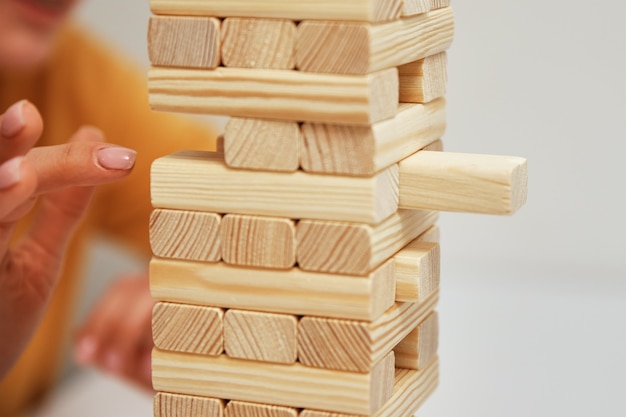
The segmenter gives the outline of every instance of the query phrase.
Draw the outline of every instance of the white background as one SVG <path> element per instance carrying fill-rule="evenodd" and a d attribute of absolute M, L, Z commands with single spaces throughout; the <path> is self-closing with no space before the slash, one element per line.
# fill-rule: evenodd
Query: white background
<path fill-rule="evenodd" d="M 529 161 L 529 201 L 514 217 L 444 214 L 441 219 L 442 239 L 441 340 L 440 353 L 442 374 L 439 389 L 418 414 L 422 416 L 626 416 L 626 299 L 625 222 L 626 88 L 626 32 L 623 18 L 626 6 L 617 0 L 593 2 L 579 0 L 525 1 L 474 0 L 453 2 L 457 20 L 456 39 L 449 53 L 448 130 L 443 140 L 447 151 L 525 156 Z M 150 399 L 90 372 L 71 379 L 48 405 L 43 415 L 95 415 L 150 415 Z M 91 0 L 80 11 L 80 18 L 142 65 L 147 65 L 146 28 L 149 15 L 147 1 Z M 113 273 L 100 270 L 110 253 L 101 251 L 94 253 L 95 288 L 102 288 L 101 278 Z M 124 406 L 116 410 L 109 395 L 124 397 Z M 102 403 L 94 412 L 93 403 Z"/>

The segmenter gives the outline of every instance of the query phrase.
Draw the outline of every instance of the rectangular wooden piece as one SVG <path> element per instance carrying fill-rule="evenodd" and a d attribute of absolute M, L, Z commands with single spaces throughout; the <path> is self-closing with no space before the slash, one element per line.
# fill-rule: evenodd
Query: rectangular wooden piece
<path fill-rule="evenodd" d="M 437 312 L 433 312 L 412 331 L 394 348 L 394 352 L 396 360 L 395 364 L 396 368 L 419 370 L 424 369 L 433 359 L 437 355 L 439 336 L 439 324 Z"/>
<path fill-rule="evenodd" d="M 394 260 L 396 264 L 396 301 L 411 302 L 421 302 L 439 287 L 440 279 L 440 244 L 422 240 L 428 238 L 420 236 L 394 255 Z"/>
<path fill-rule="evenodd" d="M 445 95 L 447 84 L 447 53 L 444 51 L 417 61 L 412 62 L 398 67 L 399 77 L 399 100 L 403 103 L 426 103 Z"/>
<path fill-rule="evenodd" d="M 224 417 L 298 417 L 298 409 L 287 407 L 238 401 L 229 401 L 224 412 Z"/>
<path fill-rule="evenodd" d="M 212 398 L 193 396 L 189 395 L 158 392 L 154 398 L 154 417 L 224 417 L 224 408 L 225 410 L 224 400 Z"/>

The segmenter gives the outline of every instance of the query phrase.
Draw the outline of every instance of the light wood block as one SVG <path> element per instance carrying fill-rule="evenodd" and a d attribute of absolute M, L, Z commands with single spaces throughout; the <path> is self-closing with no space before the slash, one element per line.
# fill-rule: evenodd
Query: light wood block
<path fill-rule="evenodd" d="M 235 168 L 290 172 L 295 171 L 299 168 L 299 149 L 301 138 L 301 131 L 298 122 L 281 121 L 262 119 L 230 118 L 225 127 L 224 136 L 224 149 L 225 161 L 228 166 Z"/>
<path fill-rule="evenodd" d="M 421 235 L 398 252 L 394 257 L 396 264 L 396 301 L 411 302 L 421 302 L 439 287 L 440 279 L 440 249 L 439 244 L 423 240 L 431 238 L 429 234 L 422 237 Z"/>
<path fill-rule="evenodd" d="M 373 417 L 409 417 L 413 415 L 430 396 L 435 390 L 438 384 L 439 376 L 439 364 L 438 359 L 434 359 L 423 371 L 416 371 L 404 369 L 396 369 L 393 394 L 391 398 L 382 409 L 377 412 Z M 300 417 L 358 417 L 354 415 L 326 412 L 306 409 L 301 411 Z"/>
<path fill-rule="evenodd" d="M 254 0 L 150 0 L 151 11 L 156 14 L 205 15 L 223 17 L 233 17 L 283 18 L 295 20 L 314 19 L 341 20 L 376 21 L 390 20 L 400 17 L 402 10 L 402 0 L 343 0 L 339 2 L 335 0 L 304 0 L 300 1 L 286 0 L 271 0 L 262 2 Z"/>
<path fill-rule="evenodd" d="M 151 214 L 149 227 L 151 248 L 155 256 L 167 258 L 213 262 L 218 262 L 220 258 L 220 230 L 221 215 L 214 213 L 179 210 L 171 210 L 155 209 Z"/>
<path fill-rule="evenodd" d="M 233 265 L 280 269 L 288 269 L 294 266 L 296 262 L 296 231 L 295 222 L 290 219 L 230 214 L 223 216 L 220 232 L 221 236 L 221 248 L 222 258 L 225 262 Z"/>
<path fill-rule="evenodd" d="M 235 358 L 280 363 L 294 363 L 297 359 L 297 317 L 291 315 L 267 313 L 253 311 L 231 310 L 226 311 L 224 325 L 224 339 L 226 355 Z"/>
<path fill-rule="evenodd" d="M 391 260 L 367 276 L 362 277 L 306 272 L 296 268 L 287 271 L 281 270 L 257 269 L 229 266 L 223 263 L 213 264 L 195 262 L 177 261 L 153 258 L 150 264 L 150 285 L 152 295 L 156 300 L 289 314 L 373 320 L 379 317 L 393 304 L 395 295 L 395 265 Z"/>
<path fill-rule="evenodd" d="M 150 62 L 154 65 L 168 67 L 180 67 L 209 69 L 218 67 L 221 61 L 220 46 L 220 20 L 212 17 L 153 16 L 149 20 L 148 39 L 148 51 Z"/>
<path fill-rule="evenodd" d="M 243 68 L 289 69 L 295 68 L 296 23 L 290 20 L 278 19 L 244 18 L 230 17 L 223 20 L 222 29 L 222 61 L 224 66 Z"/>
<path fill-rule="evenodd" d="M 302 144 L 300 148 L 300 163 L 303 169 L 310 172 L 346 175 L 369 176 L 398 162 L 443 136 L 446 128 L 446 118 L 445 99 L 441 98 L 426 104 L 403 104 L 395 117 L 369 126 L 352 126 L 312 123 L 304 123 L 302 127 Z"/>
<path fill-rule="evenodd" d="M 301 317 L 298 328 L 298 351 L 299 361 L 306 366 L 356 372 L 367 372 L 415 328 L 416 324 L 424 320 L 434 309 L 438 299 L 438 292 L 433 294 L 422 303 L 397 303 L 378 319 L 372 323 L 355 321 L 314 317 Z"/>
<path fill-rule="evenodd" d="M 298 417 L 298 410 L 294 408 L 255 403 L 251 403 L 239 401 L 230 401 L 227 405 L 225 409 L 224 417 Z"/>
<path fill-rule="evenodd" d="M 337 177 L 299 172 L 283 173 L 237 170 L 228 168 L 218 154 L 198 151 L 185 151 L 157 159 L 152 163 L 151 181 L 152 207 L 240 214 L 260 215 L 301 219 L 343 220 L 376 224 L 397 210 L 397 167 L 391 167 L 372 177 L 365 178 Z"/>
<path fill-rule="evenodd" d="M 403 16 L 410 16 L 427 12 L 431 10 L 437 9 L 450 6 L 450 0 L 404 0 L 403 11 Z"/>
<path fill-rule="evenodd" d="M 300 71 L 227 68 L 222 67 L 210 70 L 177 69 L 152 66 L 148 75 L 149 101 L 153 110 L 221 115 L 254 118 L 265 118 L 295 121 L 309 121 L 344 124 L 368 125 L 394 116 L 397 110 L 399 97 L 398 75 L 396 67 L 368 75 L 351 77 L 326 74 L 313 74 Z"/>
<path fill-rule="evenodd" d="M 451 2 L 450 0 L 430 0 L 430 9 L 432 10 L 446 7 L 450 6 Z"/>
<path fill-rule="evenodd" d="M 400 88 L 399 98 L 400 102 L 407 103 L 426 103 L 445 95 L 447 84 L 447 56 L 446 51 L 429 56 L 421 60 L 412 62 L 398 67 Z"/>
<path fill-rule="evenodd" d="M 527 193 L 527 160 L 519 157 L 420 151 L 400 162 L 400 207 L 459 212 L 467 212 L 489 214 L 512 214 L 525 204 Z"/>
<path fill-rule="evenodd" d="M 156 304 L 153 309 L 152 322 L 153 339 L 156 347 L 163 350 L 208 355 L 220 355 L 223 351 L 223 330 L 224 312 L 218 308 L 214 308 L 161 302 Z"/>
<path fill-rule="evenodd" d="M 419 370 L 424 369 L 433 359 L 437 355 L 439 334 L 439 327 L 438 314 L 433 312 L 401 341 L 394 349 L 396 368 Z"/>
<path fill-rule="evenodd" d="M 448 7 L 413 16 L 403 18 L 389 22 L 373 24 L 369 23 L 326 21 L 303 21 L 298 27 L 298 37 L 296 47 L 297 68 L 307 72 L 345 74 L 369 74 L 383 69 L 396 67 L 444 51 L 451 45 L 454 34 L 454 12 Z"/>
<path fill-rule="evenodd" d="M 154 401 L 154 417 L 223 417 L 225 405 L 223 400 L 219 399 L 158 392 L 155 396 Z"/>
<path fill-rule="evenodd" d="M 296 235 L 297 241 L 297 257 L 298 265 L 304 270 L 357 275 L 365 275 L 384 262 L 434 224 L 438 217 L 438 213 L 424 210 L 404 210 L 400 209 L 382 222 L 374 226 L 356 223 L 303 220 L 298 223 Z"/>
<path fill-rule="evenodd" d="M 153 387 L 159 391 L 222 398 L 241 401 L 263 403 L 298 408 L 312 408 L 329 411 L 357 414 L 370 415 L 378 411 L 391 396 L 394 382 L 394 363 L 393 352 L 387 355 L 368 373 L 343 372 L 306 367 L 298 363 L 287 365 L 233 359 L 224 355 L 217 357 L 209 357 L 161 351 L 155 348 L 152 356 L 153 378 Z"/>

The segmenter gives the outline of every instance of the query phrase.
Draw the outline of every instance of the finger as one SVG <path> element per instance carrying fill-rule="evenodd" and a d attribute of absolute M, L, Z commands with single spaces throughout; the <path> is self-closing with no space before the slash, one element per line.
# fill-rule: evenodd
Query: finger
<path fill-rule="evenodd" d="M 43 122 L 41 116 L 35 106 L 26 100 L 22 100 L 10 106 L 4 114 L 0 116 L 0 161 L 5 161 L 16 156 L 25 155 L 38 140 L 41 135 L 43 127 Z"/>

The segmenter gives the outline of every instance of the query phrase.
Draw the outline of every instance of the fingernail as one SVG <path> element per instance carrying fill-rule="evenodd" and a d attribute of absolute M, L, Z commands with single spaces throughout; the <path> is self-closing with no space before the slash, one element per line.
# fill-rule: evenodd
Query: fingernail
<path fill-rule="evenodd" d="M 23 111 L 23 107 L 26 101 L 22 100 L 14 104 L 8 108 L 4 115 L 2 119 L 2 124 L 0 127 L 0 132 L 4 138 L 10 138 L 18 134 L 25 126 L 25 120 Z"/>
<path fill-rule="evenodd" d="M 97 349 L 97 345 L 94 339 L 88 337 L 80 340 L 76 348 L 76 361 L 81 364 L 87 364 L 92 362 L 95 356 Z"/>
<path fill-rule="evenodd" d="M 10 187 L 18 183 L 21 178 L 21 168 L 22 162 L 24 158 L 20 156 L 11 159 L 0 166 L 0 189 L 5 189 Z"/>
<path fill-rule="evenodd" d="M 107 169 L 118 170 L 127 170 L 133 167 L 136 159 L 136 151 L 127 148 L 119 147 L 109 147 L 98 150 L 97 155 L 98 163 L 103 167 Z"/>

